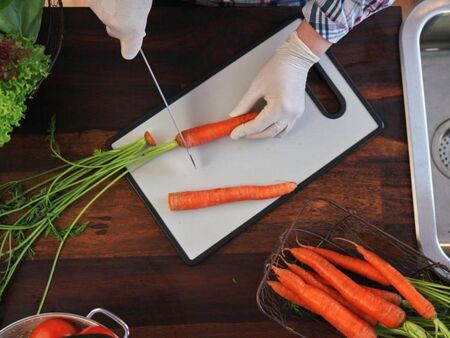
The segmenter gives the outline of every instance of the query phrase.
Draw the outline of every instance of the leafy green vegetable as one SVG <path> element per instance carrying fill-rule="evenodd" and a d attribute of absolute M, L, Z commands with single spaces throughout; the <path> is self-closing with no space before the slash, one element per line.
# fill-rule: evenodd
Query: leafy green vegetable
<path fill-rule="evenodd" d="M 17 34 L 23 37 L 29 38 L 34 43 L 36 40 L 40 29 L 43 9 L 45 0 L 0 0 L 0 31 L 4 34 Z"/>
<path fill-rule="evenodd" d="M 33 92 L 42 79 L 48 75 L 50 57 L 44 54 L 44 46 L 38 45 L 33 45 L 32 39 L 22 38 L 15 36 L 10 36 L 0 40 L 0 141 L 0 147 L 10 140 L 10 133 L 14 127 L 18 126 L 26 109 L 25 101 Z M 11 56 L 18 53 L 17 49 L 21 50 L 21 56 L 17 59 Z"/>
<path fill-rule="evenodd" d="M 0 10 L 4 8 L 9 5 L 12 1 L 13 0 L 0 0 Z"/>

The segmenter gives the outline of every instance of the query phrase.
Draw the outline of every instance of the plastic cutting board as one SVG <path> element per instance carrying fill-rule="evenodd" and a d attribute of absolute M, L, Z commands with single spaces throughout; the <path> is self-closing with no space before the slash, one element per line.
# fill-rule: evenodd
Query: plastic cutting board
<path fill-rule="evenodd" d="M 168 192 L 204 189 L 244 184 L 270 184 L 282 181 L 300 182 L 299 189 L 332 166 L 347 154 L 376 134 L 382 129 L 382 122 L 358 93 L 338 64 L 327 54 L 321 58 L 320 64 L 331 87 L 336 90 L 341 101 L 341 112 L 332 116 L 323 112 L 320 104 L 309 93 L 306 99 L 306 111 L 287 137 L 264 140 L 242 140 L 236 141 L 226 138 L 190 150 L 198 167 L 194 169 L 183 148 L 176 149 L 159 157 L 129 174 L 129 180 L 142 198 L 185 262 L 189 264 L 197 263 L 287 198 L 243 202 L 190 211 L 172 212 L 168 209 L 167 196 Z M 182 129 L 224 119 L 240 99 L 259 70 L 298 25 L 299 19 L 286 25 L 199 84 L 170 101 L 173 114 Z M 145 130 L 149 130 L 159 142 L 171 140 L 177 133 L 166 111 L 160 107 L 109 141 L 110 147 L 115 148 L 128 143 L 142 136 Z"/>

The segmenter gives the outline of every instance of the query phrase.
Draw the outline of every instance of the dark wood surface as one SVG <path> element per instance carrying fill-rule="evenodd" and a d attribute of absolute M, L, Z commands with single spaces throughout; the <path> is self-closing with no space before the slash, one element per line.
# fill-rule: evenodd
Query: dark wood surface
<path fill-rule="evenodd" d="M 359 211 L 362 216 L 411 245 L 415 245 L 412 203 L 398 49 L 398 33 L 401 17 L 400 8 L 392 8 L 371 17 L 331 49 L 358 88 L 385 121 L 385 131 L 274 211 L 266 216 L 198 266 L 190 267 L 185 265 L 125 179 L 116 186 L 90 210 L 87 217 L 93 224 L 85 233 L 69 242 L 64 249 L 46 305 L 44 310 L 85 314 L 94 307 L 104 307 L 122 317 L 131 327 L 133 337 L 289 337 L 286 332 L 259 312 L 255 302 L 255 292 L 262 274 L 264 260 L 275 246 L 278 237 L 290 223 L 304 201 L 311 197 L 322 196 Z M 25 176 L 54 166 L 58 162 L 49 156 L 45 135 L 50 116 L 57 113 L 59 143 L 64 155 L 74 159 L 90 154 L 94 148 L 102 147 L 106 140 L 161 103 L 141 60 L 125 61 L 120 58 L 117 42 L 107 37 L 101 24 L 87 9 L 70 9 L 65 12 L 66 25 L 63 49 L 49 79 L 44 83 L 30 106 L 26 119 L 14 135 L 12 141 L 0 150 L 0 182 Z M 259 8 L 252 9 L 231 8 L 157 7 L 150 13 L 149 34 L 143 47 L 152 57 L 152 63 L 165 92 L 170 96 L 202 78 L 297 12 L 295 9 Z M 51 239 L 42 239 L 36 248 L 36 258 L 22 265 L 0 305 L 1 326 L 35 313 L 57 243 Z M 63 224 L 71 219 L 77 210 L 76 205 L 59 220 Z M 320 332 L 311 328 L 311 335 L 321 337 Z"/>

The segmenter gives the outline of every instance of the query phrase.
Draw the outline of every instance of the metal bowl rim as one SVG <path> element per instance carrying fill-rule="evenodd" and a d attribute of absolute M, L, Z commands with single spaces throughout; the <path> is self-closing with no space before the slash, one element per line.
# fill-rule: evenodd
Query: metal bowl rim
<path fill-rule="evenodd" d="M 0 330 L 0 335 L 5 333 L 35 319 L 42 319 L 59 318 L 68 319 L 75 322 L 79 324 L 83 324 L 87 326 L 97 326 L 95 325 L 105 326 L 92 319 L 80 315 L 60 312 L 53 312 L 51 313 L 45 313 L 26 317 L 12 323 Z"/>

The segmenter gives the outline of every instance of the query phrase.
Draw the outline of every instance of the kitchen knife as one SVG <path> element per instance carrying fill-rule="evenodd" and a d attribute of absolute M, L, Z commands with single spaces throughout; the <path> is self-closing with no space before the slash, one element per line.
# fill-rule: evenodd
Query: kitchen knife
<path fill-rule="evenodd" d="M 161 97 L 165 105 L 166 110 L 167 110 L 172 121 L 184 145 L 184 148 L 192 163 L 194 167 L 196 169 L 196 165 L 194 160 L 185 141 L 184 137 L 180 130 L 176 121 L 172 113 L 168 103 L 161 89 L 157 80 L 147 59 L 142 49 L 140 49 L 140 52 L 146 65 L 155 85 L 156 86 Z"/>

